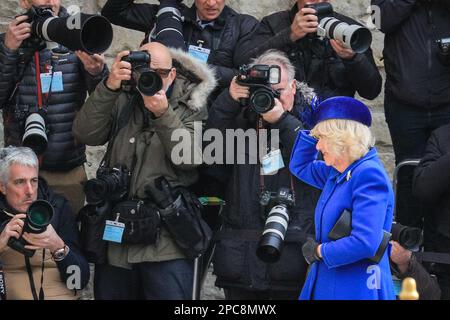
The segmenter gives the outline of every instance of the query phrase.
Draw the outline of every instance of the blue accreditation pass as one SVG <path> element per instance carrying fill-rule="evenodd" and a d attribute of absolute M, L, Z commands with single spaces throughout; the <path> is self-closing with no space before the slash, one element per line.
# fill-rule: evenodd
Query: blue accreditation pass
<path fill-rule="evenodd" d="M 112 242 L 121 243 L 123 234 L 125 228 L 125 224 L 120 222 L 116 221 L 107 220 L 103 236 L 103 240 Z"/>
<path fill-rule="evenodd" d="M 205 63 L 207 63 L 209 57 L 210 51 L 210 49 L 204 48 L 199 46 L 189 45 L 189 54 L 193 57 Z"/>
<path fill-rule="evenodd" d="M 263 157 L 262 156 L 261 163 L 261 170 L 263 175 L 272 175 L 277 173 L 280 169 L 284 168 L 284 162 L 281 153 L 282 152 L 278 149 L 272 151 Z"/>

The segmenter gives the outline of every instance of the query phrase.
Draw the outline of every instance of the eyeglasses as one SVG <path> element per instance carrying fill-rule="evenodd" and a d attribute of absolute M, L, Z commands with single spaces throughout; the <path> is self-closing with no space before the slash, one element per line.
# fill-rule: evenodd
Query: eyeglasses
<path fill-rule="evenodd" d="M 159 68 L 157 69 L 150 69 L 155 72 L 159 75 L 159 76 L 163 78 L 167 78 L 172 69 L 171 68 L 169 69 L 165 69 Z"/>

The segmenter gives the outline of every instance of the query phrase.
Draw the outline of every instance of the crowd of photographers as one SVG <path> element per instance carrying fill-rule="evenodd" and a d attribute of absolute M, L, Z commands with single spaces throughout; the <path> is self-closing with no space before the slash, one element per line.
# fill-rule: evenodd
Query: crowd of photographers
<path fill-rule="evenodd" d="M 289 169 L 296 138 L 314 128 L 322 102 L 334 97 L 354 97 L 356 93 L 369 100 L 379 96 L 383 82 L 370 49 L 372 34 L 359 22 L 333 11 L 332 0 L 296 0 L 291 9 L 271 14 L 258 22 L 254 17 L 234 11 L 222 0 L 196 0 L 190 8 L 180 0 L 160 0 L 158 4 L 136 3 L 132 0 L 108 0 L 99 15 L 76 14 L 73 21 L 59 0 L 18 0 L 27 13 L 15 17 L 0 38 L 0 103 L 4 118 L 5 146 L 0 152 L 0 299 L 77 299 L 90 278 L 88 262 L 96 265 L 93 277 L 94 299 L 198 299 L 199 272 L 212 260 L 217 286 L 224 289 L 226 299 L 297 299 L 306 280 L 309 264 L 322 260 L 320 248 L 307 253 L 318 224 L 314 211 L 322 205 L 320 190 L 296 178 Z M 450 242 L 448 144 L 450 125 L 450 0 L 371 1 L 380 11 L 379 28 L 385 35 L 384 57 L 386 70 L 385 113 L 394 146 L 396 165 L 409 158 L 421 159 L 417 168 L 400 170 L 396 206 L 397 214 L 387 249 L 394 279 L 415 278 L 420 299 L 450 299 Z M 118 53 L 108 71 L 103 54 L 112 41 L 112 29 L 109 22 L 146 33 L 140 47 Z M 95 178 L 88 181 L 84 169 L 85 145 L 97 146 L 108 143 Z M 255 134 L 230 147 L 225 138 L 230 131 Z M 204 152 L 218 146 L 214 165 L 204 163 Z M 220 132 L 222 141 L 206 140 L 199 131 Z"/>

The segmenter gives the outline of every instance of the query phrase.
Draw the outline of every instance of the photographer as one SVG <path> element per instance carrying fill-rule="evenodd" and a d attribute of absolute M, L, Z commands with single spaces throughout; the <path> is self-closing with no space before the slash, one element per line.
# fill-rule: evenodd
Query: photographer
<path fill-rule="evenodd" d="M 184 50 L 206 62 L 214 68 L 219 82 L 218 93 L 224 88 L 228 86 L 233 77 L 237 74 L 237 57 L 235 48 L 239 40 L 247 36 L 257 26 L 257 20 L 249 15 L 239 14 L 225 4 L 225 0 L 206 1 L 202 0 L 195 0 L 192 6 L 188 7 L 179 0 L 161 0 L 159 5 L 144 3 L 134 3 L 134 0 L 108 0 L 102 10 L 102 15 L 108 18 L 112 23 L 123 27 L 145 32 L 146 36 L 145 42 L 157 40 L 169 47 L 181 47 L 180 43 L 175 34 L 181 32 L 184 39 Z M 163 17 L 167 22 L 166 15 L 173 21 L 170 25 L 158 25 Z M 168 29 L 173 33 L 175 28 L 174 37 L 167 39 Z"/>
<path fill-rule="evenodd" d="M 393 143 L 396 164 L 408 159 L 415 159 L 422 158 L 431 132 L 435 129 L 450 122 L 450 54 L 448 50 L 450 43 L 450 6 L 448 0 L 398 0 L 394 1 L 372 0 L 371 4 L 379 8 L 380 16 L 375 18 L 380 22 L 380 29 L 385 35 L 383 54 L 386 72 L 385 98 L 384 105 L 386 119 Z M 396 215 L 399 222 L 406 225 L 424 228 L 425 246 L 430 240 L 430 233 L 433 233 L 432 222 L 427 223 L 429 207 L 423 207 L 419 200 L 411 194 L 414 167 L 409 166 L 401 169 L 397 187 Z"/>
<path fill-rule="evenodd" d="M 298 129 L 303 127 L 303 123 L 299 120 L 301 114 L 309 105 L 314 96 L 313 90 L 303 84 L 299 84 L 294 78 L 295 71 L 288 58 L 280 51 L 270 50 L 259 57 L 250 65 L 245 76 L 246 84 L 242 83 L 244 74 L 232 81 L 229 89 L 223 91 L 212 106 L 206 127 L 219 129 L 225 137 L 231 129 L 236 129 L 234 135 L 268 132 L 256 138 L 259 144 L 251 139 L 246 139 L 235 146 L 226 145 L 227 153 L 234 150 L 234 161 L 225 199 L 227 203 L 222 214 L 223 227 L 217 236 L 218 240 L 214 257 L 214 272 L 217 276 L 216 285 L 225 289 L 226 299 L 296 299 L 306 276 L 306 264 L 301 254 L 301 246 L 298 241 L 287 238 L 279 243 L 280 247 L 275 251 L 282 251 L 279 257 L 268 255 L 272 263 L 267 263 L 257 256 L 257 249 L 265 250 L 260 243 L 266 222 L 270 216 L 276 215 L 275 211 L 279 209 L 283 212 L 284 220 L 289 219 L 287 233 L 311 233 L 313 229 L 313 210 L 318 194 L 316 190 L 300 182 L 293 183 L 288 167 L 290 153 Z M 273 104 L 271 110 L 262 110 L 250 102 L 260 99 L 248 99 L 253 90 L 252 85 L 253 81 L 261 83 L 261 79 L 252 79 L 250 75 L 254 75 L 268 66 L 280 67 L 281 81 L 270 85 L 269 79 L 264 79 L 267 83 L 265 91 L 273 93 Z M 269 164 L 284 162 L 284 164 L 267 169 L 263 155 L 257 150 L 260 143 L 267 144 L 267 149 L 259 150 L 268 156 Z M 267 192 L 275 195 L 263 206 L 261 202 Z M 295 199 L 294 203 L 286 201 L 291 195 Z M 244 106 L 240 104 L 241 99 L 247 99 Z M 276 237 L 272 232 L 269 237 Z M 233 155 L 225 154 L 226 158 Z M 254 109 L 264 113 L 259 114 Z"/>
<path fill-rule="evenodd" d="M 113 190 L 124 187 L 126 192 L 113 205 L 119 206 L 141 200 L 147 203 L 156 186 L 155 179 L 163 175 L 173 187 L 188 187 L 197 181 L 196 163 L 194 159 L 201 159 L 201 143 L 193 132 L 195 123 L 201 126 L 202 121 L 207 117 L 206 98 L 216 85 L 214 74 L 206 65 L 198 62 L 182 51 L 172 50 L 157 42 L 151 42 L 141 47 L 142 52 L 120 52 L 113 63 L 109 77 L 97 87 L 93 94 L 89 97 L 74 121 L 73 131 L 78 140 L 89 145 L 102 145 L 108 142 L 108 150 L 105 159 L 105 168 L 116 168 L 109 178 L 104 176 L 108 182 L 108 187 Z M 157 226 L 156 237 L 144 242 L 128 243 L 121 239 L 114 239 L 108 242 L 107 253 L 107 264 L 96 264 L 94 284 L 95 299 L 190 299 L 192 294 L 193 274 L 193 260 L 187 257 L 165 225 Z M 129 88 L 123 84 L 135 78 L 139 72 L 136 61 L 131 57 L 142 56 L 143 52 L 147 59 L 137 59 L 143 61 L 141 67 L 150 68 L 146 72 L 161 81 L 156 93 L 144 94 L 141 81 Z M 178 159 L 176 149 L 181 144 L 171 137 L 180 132 L 183 136 L 182 146 L 186 147 L 183 152 L 188 158 Z M 129 179 L 118 178 L 117 166 L 128 169 L 131 175 Z M 118 211 L 114 210 L 114 215 L 110 220 L 120 220 L 122 214 L 115 216 Z M 114 192 L 109 192 L 106 196 L 111 198 Z M 134 227 L 137 231 L 140 227 L 138 222 Z M 163 202 L 170 202 L 168 198 L 162 198 Z M 175 62 L 180 66 L 176 68 L 172 67 Z M 151 222 L 148 227 L 155 226 Z M 142 234 L 151 238 L 150 234 Z M 130 180 L 126 186 L 125 180 Z M 101 178 L 97 172 L 97 179 Z"/>
<path fill-rule="evenodd" d="M 413 186 L 413 194 L 419 199 L 424 202 L 428 209 L 426 216 L 429 228 L 428 240 L 425 244 L 425 251 L 446 253 L 450 253 L 450 169 L 450 125 L 445 125 L 433 131 L 425 149 L 424 155 L 414 173 Z M 442 293 L 442 299 L 446 300 L 450 299 L 450 266 L 446 264 L 437 264 L 431 264 L 429 270 L 437 276 Z"/>
<path fill-rule="evenodd" d="M 307 83 L 323 99 L 334 96 L 354 96 L 356 91 L 361 97 L 368 99 L 375 99 L 381 91 L 382 78 L 375 64 L 370 48 L 363 53 L 358 53 L 343 46 L 341 42 L 326 38 L 322 40 L 315 36 L 318 30 L 319 20 L 315 9 L 304 7 L 308 4 L 321 4 L 329 0 L 297 0 L 295 4 L 290 11 L 283 11 L 272 14 L 263 18 L 257 28 L 250 37 L 243 39 L 238 45 L 237 55 L 239 58 L 238 62 L 243 63 L 269 49 L 277 49 L 286 53 L 296 69 L 296 79 Z M 350 18 L 335 12 L 331 14 L 339 20 L 351 24 L 359 24 Z"/>
<path fill-rule="evenodd" d="M 44 180 L 38 179 L 38 160 L 32 149 L 20 147 L 9 147 L 0 149 L 0 259 L 2 263 L 6 280 L 6 293 L 8 299 L 78 299 L 77 290 L 82 290 L 89 280 L 89 269 L 87 261 L 79 252 L 77 227 L 71 210 L 67 200 L 51 191 Z M 27 231 L 27 225 L 31 223 L 28 216 L 29 209 L 37 199 L 46 200 L 52 206 L 54 211 L 47 227 L 42 233 L 33 233 L 31 229 Z M 35 253 L 31 258 L 13 248 L 12 241 L 16 242 L 22 237 L 26 242 L 25 248 Z"/>
<path fill-rule="evenodd" d="M 31 114 L 42 115 L 42 135 L 46 136 L 46 150 L 35 142 L 30 147 L 37 152 L 45 151 L 39 156 L 41 174 L 56 191 L 65 195 L 70 202 L 75 214 L 84 205 L 82 183 L 87 180 L 84 168 L 85 156 L 85 146 L 74 139 L 71 129 L 75 115 L 84 102 L 88 91 L 93 91 L 95 87 L 107 73 L 104 57 L 96 54 L 92 56 L 80 51 L 75 53 L 60 45 L 50 49 L 45 46 L 51 44 L 32 34 L 29 15 L 22 15 L 13 19 L 5 34 L 0 35 L 0 104 L 3 111 L 5 145 L 21 146 L 25 132 L 26 121 Z M 36 7 L 51 7 L 55 16 L 68 17 L 66 9 L 60 6 L 60 0 L 20 0 L 21 7 L 25 9 Z"/>

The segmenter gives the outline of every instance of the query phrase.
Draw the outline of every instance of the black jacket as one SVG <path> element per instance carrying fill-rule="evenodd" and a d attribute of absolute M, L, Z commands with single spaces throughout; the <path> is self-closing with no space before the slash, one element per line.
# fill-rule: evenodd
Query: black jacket
<path fill-rule="evenodd" d="M 416 281 L 417 289 L 419 296 L 419 300 L 439 300 L 441 296 L 441 291 L 436 277 L 431 275 L 424 267 L 421 263 L 417 261 L 416 257 L 412 255 L 406 272 L 401 273 L 397 266 L 391 261 L 391 270 L 393 274 L 401 280 L 403 280 L 408 277 L 412 278 Z"/>
<path fill-rule="evenodd" d="M 87 285 L 90 275 L 90 271 L 88 263 L 84 256 L 81 254 L 78 230 L 74 215 L 67 200 L 63 197 L 53 192 L 48 186 L 45 180 L 39 177 L 38 190 L 38 195 L 37 199 L 47 200 L 54 207 L 54 213 L 51 224 L 59 236 L 70 249 L 68 255 L 61 261 L 56 263 L 61 277 L 61 281 L 66 282 L 71 273 L 66 271 L 68 271 L 70 266 L 78 266 L 80 269 L 80 285 L 82 289 Z M 9 207 L 3 194 L 0 194 L 0 225 L 4 225 L 10 218 L 2 212 L 5 208 L 9 212 L 13 212 Z"/>
<path fill-rule="evenodd" d="M 425 153 L 414 173 L 413 186 L 413 194 L 426 203 L 431 204 L 435 207 L 436 217 L 435 225 L 437 226 L 437 231 L 442 235 L 450 239 L 450 125 L 446 125 L 433 131 L 426 147 Z M 447 249 L 450 253 L 450 248 Z"/>
<path fill-rule="evenodd" d="M 370 49 L 363 54 L 357 54 L 352 61 L 343 60 L 336 55 L 327 39 L 322 40 L 315 38 L 304 38 L 294 42 L 290 41 L 291 25 L 298 10 L 297 4 L 291 10 L 278 12 L 263 18 L 258 27 L 251 36 L 244 39 L 238 44 L 238 50 L 239 64 L 246 63 L 269 49 L 278 49 L 286 53 L 295 67 L 297 80 L 306 82 L 309 86 L 314 88 L 319 97 L 323 99 L 334 96 L 354 96 L 356 92 L 365 99 L 374 99 L 381 92 L 382 78 L 376 66 Z M 357 22 L 345 16 L 335 13 L 335 17 L 345 22 L 355 24 Z"/>
<path fill-rule="evenodd" d="M 228 238 L 219 238 L 214 257 L 214 272 L 217 276 L 216 285 L 222 287 L 240 287 L 252 290 L 289 290 L 299 292 L 303 284 L 306 274 L 306 265 L 301 250 L 301 243 L 297 242 L 285 243 L 279 262 L 273 263 L 264 263 L 256 255 L 258 241 L 263 230 L 267 214 L 274 204 L 269 205 L 266 211 L 261 211 L 260 200 L 261 187 L 260 165 L 250 163 L 249 147 L 252 142 L 248 138 L 245 142 L 245 164 L 233 165 L 226 192 L 226 205 L 222 214 L 223 228 L 220 234 L 226 234 Z M 296 204 L 289 210 L 290 214 L 289 232 L 299 231 L 309 233 L 314 233 L 314 208 L 320 192 L 296 179 L 292 179 L 288 166 L 292 147 L 298 132 L 303 126 L 297 115 L 304 106 L 300 105 L 301 97 L 297 96 L 295 106 L 292 113 L 285 113 L 277 123 L 270 125 L 266 124 L 266 129 L 278 129 L 280 138 L 280 148 L 285 166 L 277 174 L 264 177 L 264 190 L 277 192 L 280 187 L 290 188 L 294 185 Z M 256 122 L 250 114 L 230 97 L 229 90 L 224 90 L 216 100 L 211 109 L 206 127 L 220 129 L 224 134 L 226 129 L 256 129 Z M 258 236 L 249 239 L 244 235 L 235 233 L 243 230 L 249 231 Z M 234 151 L 238 158 L 244 152 Z M 270 147 L 270 134 L 267 139 Z"/>
<path fill-rule="evenodd" d="M 438 60 L 437 56 L 438 46 L 435 40 L 450 37 L 450 5 L 448 0 L 436 1 L 396 0 L 397 1 L 371 0 L 372 4 L 380 7 L 381 31 L 385 33 L 384 55 L 385 67 L 387 76 L 386 81 L 386 91 L 399 100 L 421 108 L 433 108 L 446 104 L 450 104 L 450 66 L 444 66 Z"/>
<path fill-rule="evenodd" d="M 85 145 L 76 142 L 72 134 L 72 124 L 76 113 L 83 104 L 88 92 L 93 91 L 98 83 L 107 73 L 106 65 L 103 73 L 95 77 L 91 76 L 84 68 L 82 63 L 72 51 L 66 55 L 53 55 L 51 51 L 41 45 L 46 43 L 38 40 L 32 44 L 28 41 L 24 42 L 18 50 L 13 52 L 4 45 L 4 33 L 0 37 L 0 106 L 3 110 L 5 146 L 9 145 L 20 146 L 24 130 L 24 125 L 26 118 L 30 113 L 38 111 L 37 92 L 36 67 L 33 56 L 37 45 L 39 49 L 39 55 L 41 74 L 47 66 L 52 66 L 53 72 L 61 71 L 63 75 L 63 83 L 64 91 L 50 93 L 48 100 L 48 106 L 46 116 L 46 124 L 48 140 L 48 146 L 43 158 L 41 169 L 56 171 L 66 171 L 81 165 L 85 162 Z M 20 80 L 15 96 L 10 99 L 11 93 Z M 60 8 L 60 17 L 67 15 L 66 9 Z"/>
<path fill-rule="evenodd" d="M 182 8 L 181 13 L 184 18 L 183 31 L 186 47 L 190 45 L 197 45 L 197 40 L 205 40 L 203 47 L 211 49 L 207 63 L 215 67 L 216 75 L 220 87 L 227 87 L 232 79 L 237 73 L 237 69 L 239 65 L 237 62 L 238 58 L 235 51 L 238 41 L 249 35 L 252 30 L 256 27 L 258 22 L 254 17 L 243 14 L 239 14 L 229 7 L 225 6 L 221 14 L 215 21 L 214 27 L 207 26 L 204 31 L 197 25 L 196 20 L 197 15 L 195 5 L 189 8 L 185 5 L 181 4 Z M 159 5 L 141 4 L 133 4 L 134 0 L 108 0 L 102 10 L 102 15 L 109 19 L 112 23 L 120 26 L 144 32 L 148 35 L 152 29 L 156 21 L 156 15 L 158 11 Z"/>

